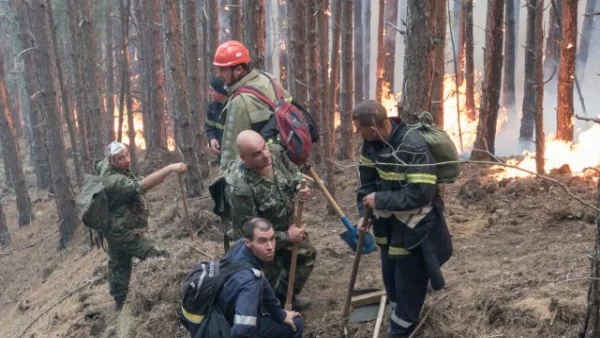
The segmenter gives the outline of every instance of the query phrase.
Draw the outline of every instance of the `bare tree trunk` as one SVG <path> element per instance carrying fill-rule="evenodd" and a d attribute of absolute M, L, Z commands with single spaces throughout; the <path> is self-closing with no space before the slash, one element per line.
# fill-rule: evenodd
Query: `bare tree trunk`
<path fill-rule="evenodd" d="M 290 78 L 290 90 L 295 99 L 305 105 L 308 101 L 307 62 L 307 57 L 306 48 L 310 47 L 307 43 L 307 38 L 305 14 L 307 3 L 302 1 L 291 1 L 291 7 L 288 11 L 289 21 L 291 28 L 289 38 L 291 54 L 291 60 L 290 64 L 294 64 L 293 73 Z"/>
<path fill-rule="evenodd" d="M 47 140 L 49 152 L 49 156 L 55 195 L 55 200 L 58 213 L 60 239 L 59 248 L 65 248 L 72 237 L 78 223 L 78 219 L 74 197 L 68 174 L 60 116 L 58 106 L 54 75 L 56 74 L 53 64 L 53 57 L 50 40 L 50 31 L 46 11 L 45 0 L 33 0 L 29 2 L 31 6 L 30 11 L 32 18 L 32 30 L 36 43 L 35 55 L 40 89 L 40 94 L 48 136 Z"/>
<path fill-rule="evenodd" d="M 157 24 L 161 22 L 160 15 L 160 0 L 152 0 L 151 26 L 152 34 L 150 49 L 152 52 L 152 75 L 153 79 L 151 89 L 152 94 L 150 99 L 153 101 L 151 105 L 154 109 L 151 114 L 153 115 L 152 120 L 153 124 L 152 128 L 153 132 L 154 143 L 159 149 L 164 150 L 168 149 L 167 140 L 167 108 L 166 95 L 164 85 L 165 79 L 163 61 L 163 42 L 161 38 L 161 27 Z M 203 94 L 202 98 L 206 97 Z"/>
<path fill-rule="evenodd" d="M 589 49 L 592 38 L 592 33 L 594 29 L 594 24 L 595 16 L 585 16 L 583 21 L 583 25 L 579 45 L 579 52 L 577 55 L 577 77 L 580 82 L 582 82 L 584 78 L 585 74 L 585 70 L 589 54 Z M 593 13 L 596 9 L 597 0 L 587 0 L 585 9 L 585 13 Z"/>
<path fill-rule="evenodd" d="M 502 52 L 501 52 L 503 36 L 502 28 L 503 16 L 504 0 L 492 0 L 488 1 L 486 32 L 486 44 L 484 58 L 484 67 L 485 71 L 482 87 L 482 97 L 476 138 L 473 149 L 486 150 L 493 155 L 495 151 L 495 138 L 499 105 L 499 100 L 502 69 Z M 480 151 L 473 151 L 471 155 L 471 159 L 489 159 L 490 155 Z"/>
<path fill-rule="evenodd" d="M 436 0 L 408 0 L 409 8 L 408 18 L 405 42 L 405 55 L 403 89 L 401 115 L 403 120 L 409 123 L 416 121 L 416 115 L 424 111 L 431 111 L 432 84 L 434 65 L 434 47 L 433 43 L 435 35 L 435 21 L 433 16 L 435 7 Z"/>
<path fill-rule="evenodd" d="M 2 203 L 0 201 L 0 247 L 4 247 L 9 245 L 11 242 L 11 235 L 7 227 L 5 215 L 3 211 Z"/>
<path fill-rule="evenodd" d="M 536 29 L 536 14 L 537 8 L 536 4 L 537 0 L 528 0 L 527 7 L 527 30 L 525 52 L 525 76 L 521 123 L 519 139 L 521 143 L 528 147 L 533 140 L 534 124 L 537 109 L 535 93 L 537 93 L 536 72 L 536 49 L 538 45 L 536 38 L 537 34 Z"/>
<path fill-rule="evenodd" d="M 114 92 L 114 65 L 113 42 L 114 37 L 113 30 L 113 9 L 110 2 L 107 7 L 106 26 L 106 45 L 105 49 L 106 79 L 106 83 L 107 119 L 105 127 L 106 131 L 105 133 L 106 137 L 105 141 L 107 144 L 114 140 L 115 140 L 114 123 L 114 113 L 115 109 Z"/>
<path fill-rule="evenodd" d="M 129 43 L 129 21 L 131 10 L 131 0 L 120 0 L 121 33 L 122 51 L 122 74 L 121 83 L 122 87 L 121 92 L 121 110 L 122 112 L 123 102 L 126 101 L 127 119 L 127 135 L 129 143 L 129 151 L 131 158 L 131 171 L 137 174 L 138 173 L 137 156 L 137 147 L 135 139 L 136 133 L 134 126 L 134 117 L 133 104 L 131 94 L 131 80 L 129 76 L 130 66 Z"/>
<path fill-rule="evenodd" d="M 31 201 L 27 189 L 16 133 L 10 112 L 7 97 L 3 51 L 0 49 L 0 142 L 5 159 L 4 164 L 9 170 L 16 196 L 19 215 L 19 226 L 26 226 L 34 217 Z"/>
<path fill-rule="evenodd" d="M 533 0 L 536 4 L 536 21 L 535 25 L 536 37 L 535 76 L 536 86 L 536 114 L 535 121 L 536 143 L 536 172 L 539 174 L 545 174 L 545 140 L 543 120 L 544 75 L 543 58 L 543 45 L 544 31 L 543 33 L 544 0 Z"/>
<path fill-rule="evenodd" d="M 561 49 L 559 65 L 558 86 L 557 119 L 557 139 L 567 141 L 573 141 L 573 118 L 574 114 L 573 101 L 573 88 L 575 73 L 575 64 L 577 36 L 577 1 L 571 0 L 563 2 L 562 13 L 562 22 L 557 23 L 562 27 L 562 32 Z"/>
<path fill-rule="evenodd" d="M 84 56 L 83 62 L 84 66 L 83 70 L 88 78 L 84 83 L 87 96 L 87 114 L 90 121 L 91 131 L 91 155 L 93 160 L 101 160 L 104 156 L 104 147 L 102 133 L 102 125 L 103 108 L 101 100 L 100 81 L 94 81 L 89 79 L 101 79 L 101 75 L 96 64 L 98 46 L 98 42 L 93 30 L 93 17 L 90 0 L 79 0 L 79 4 L 81 13 L 81 20 L 79 23 L 82 29 L 83 46 Z"/>
<path fill-rule="evenodd" d="M 188 197 L 195 197 L 201 195 L 203 188 L 203 184 L 198 161 L 194 147 L 194 139 L 192 130 L 191 115 L 189 112 L 188 95 L 185 78 L 184 71 L 183 47 L 180 28 L 181 27 L 178 15 L 179 1 L 168 0 L 163 0 L 163 6 L 166 6 L 165 24 L 167 41 L 167 48 L 169 52 L 169 68 L 173 77 L 173 97 L 175 112 L 177 144 L 188 167 L 185 177 L 186 188 Z"/>
<path fill-rule="evenodd" d="M 435 40 L 434 44 L 435 48 L 434 65 L 434 70 L 432 82 L 432 102 L 431 111 L 435 123 L 440 126 L 444 126 L 444 92 L 445 66 L 446 62 L 445 57 L 447 14 L 447 9 L 445 1 L 438 1 L 435 7 L 436 12 L 435 13 Z"/>
<path fill-rule="evenodd" d="M 340 54 L 341 32 L 342 2 L 345 0 L 331 0 L 332 22 L 332 29 L 331 40 L 332 38 L 331 55 L 330 76 L 329 83 L 331 87 L 328 106 L 332 115 L 339 110 L 337 106 L 340 86 Z M 332 125 L 330 127 L 333 134 L 333 139 L 335 143 L 335 126 L 334 124 L 335 114 L 331 120 Z"/>
<path fill-rule="evenodd" d="M 363 0 L 354 0 L 353 18 L 354 22 L 354 95 L 354 101 L 358 103 L 365 100 L 364 86 L 363 81 L 365 81 L 363 71 L 364 63 L 363 53 L 364 55 L 363 36 L 364 27 L 362 19 L 363 5 Z M 365 2 L 364 6 L 370 6 L 369 2 Z M 367 35 L 365 41 L 369 41 L 369 35 Z"/>
<path fill-rule="evenodd" d="M 342 84 L 340 104 L 341 140 L 340 151 L 341 159 L 354 159 L 354 144 L 353 125 L 351 113 L 353 108 L 354 75 L 353 72 L 353 32 L 358 31 L 353 29 L 352 25 L 353 9 L 353 1 L 343 1 L 342 6 L 342 49 L 341 57 L 342 69 Z"/>
<path fill-rule="evenodd" d="M 362 48 L 364 54 L 363 55 L 364 59 L 363 60 L 363 92 L 366 99 L 370 97 L 370 68 L 371 60 L 369 44 L 370 46 L 370 40 L 369 43 L 364 43 L 365 47 Z M 371 23 L 371 11 L 370 2 L 366 2 L 365 4 L 364 23 L 364 27 L 362 31 L 364 37 L 370 39 L 371 35 L 371 31 L 370 27 Z"/>
<path fill-rule="evenodd" d="M 73 155 L 77 184 L 82 187 L 83 181 L 83 168 L 81 162 L 76 128 L 72 113 L 69 96 L 67 90 L 67 85 L 64 80 L 61 57 L 59 52 L 60 48 L 57 40 L 58 35 L 57 26 L 54 24 L 53 15 L 51 4 L 52 0 L 47 2 L 49 24 L 51 25 L 52 41 L 53 47 L 56 52 L 56 65 L 57 73 L 61 95 L 63 115 L 67 124 L 70 140 L 71 148 Z"/>
<path fill-rule="evenodd" d="M 25 87 L 29 103 L 28 115 L 34 142 L 34 150 L 33 154 L 34 158 L 37 186 L 40 189 L 53 189 L 52 184 L 50 166 L 46 141 L 46 133 L 47 129 L 44 123 L 38 94 L 39 90 L 39 83 L 35 72 L 34 45 L 34 39 L 31 33 L 31 22 L 29 15 L 27 4 L 23 1 L 19 0 L 11 0 L 11 4 L 16 13 L 16 17 L 20 27 L 18 36 L 24 51 L 18 53 L 23 57 L 25 73 Z"/>
<path fill-rule="evenodd" d="M 289 75 L 294 72 L 294 63 L 288 63 L 288 58 L 289 38 L 292 33 L 289 28 L 289 22 L 287 16 L 287 6 L 285 1 L 280 1 L 277 3 L 278 11 L 278 17 L 276 21 L 279 26 L 278 28 L 279 34 L 279 40 L 274 46 L 278 52 L 279 56 L 279 67 L 280 73 L 279 78 L 282 85 L 289 90 L 291 89 Z"/>
<path fill-rule="evenodd" d="M 150 58 L 147 56 L 151 53 L 149 44 L 150 34 L 150 22 L 146 16 L 152 12 L 143 9 L 140 0 L 133 0 L 131 14 L 136 14 L 130 20 L 134 20 L 132 24 L 134 31 L 131 35 L 135 37 L 134 42 L 138 53 L 137 58 L 138 70 L 137 83 L 133 85 L 132 93 L 139 93 L 139 102 L 137 110 L 142 115 L 143 128 L 142 133 L 146 149 L 145 158 L 150 160 L 154 155 L 156 148 L 151 137 L 152 131 L 152 110 L 150 97 L 151 65 Z"/>
<path fill-rule="evenodd" d="M 459 28 L 458 32 L 459 36 L 457 40 L 458 41 L 457 60 L 458 70 L 456 75 L 457 77 L 458 86 L 462 86 L 465 78 L 466 58 L 466 53 L 467 35 L 466 31 L 467 27 L 467 12 L 469 9 L 466 7 L 470 6 L 471 15 L 472 13 L 472 8 L 473 4 L 472 0 L 462 0 L 463 2 L 460 7 Z M 472 16 L 471 17 L 471 33 L 472 31 Z"/>
<path fill-rule="evenodd" d="M 199 161 L 199 169 L 203 178 L 208 178 L 209 174 L 209 164 L 204 150 L 206 142 L 204 131 L 200 121 L 205 121 L 204 104 L 206 102 L 201 100 L 206 89 L 200 84 L 199 52 L 196 14 L 196 7 L 195 0 L 184 0 L 185 25 L 184 36 L 184 40 L 185 46 L 184 50 L 187 62 L 186 72 L 187 88 L 189 95 L 190 120 L 192 128 L 194 131 L 195 149 L 196 155 Z M 218 22 L 218 16 L 216 21 Z"/>
<path fill-rule="evenodd" d="M 560 21 L 558 18 L 562 18 L 562 0 L 550 0 L 549 27 L 547 36 L 545 57 L 544 66 L 547 73 L 550 74 L 555 73 L 558 66 L 561 52 L 561 43 L 562 37 Z M 569 1 L 573 0 L 566 0 Z"/>
<path fill-rule="evenodd" d="M 231 39 L 233 40 L 242 41 L 242 15 L 241 0 L 231 0 L 231 5 L 229 5 L 230 18 L 231 32 Z"/>
<path fill-rule="evenodd" d="M 325 163 L 327 188 L 333 197 L 335 195 L 335 175 L 333 159 L 334 151 L 333 110 L 329 103 L 331 103 L 330 94 L 332 96 L 327 69 L 329 69 L 329 17 L 327 13 L 329 9 L 329 0 L 318 0 L 317 24 L 319 53 L 320 66 L 319 70 L 320 78 L 320 103 L 322 118 L 322 123 L 324 134 L 322 147 L 324 150 L 322 154 Z"/>
<path fill-rule="evenodd" d="M 515 18 L 515 4 L 513 0 L 505 0 L 505 27 L 504 31 L 505 35 L 504 40 L 504 57 L 503 78 L 502 97 L 503 105 L 508 112 L 511 119 L 514 119 L 516 112 L 515 83 L 516 41 Z"/>
<path fill-rule="evenodd" d="M 242 33 L 243 43 L 249 50 L 252 62 L 250 63 L 257 68 L 264 69 L 265 65 L 265 15 L 264 0 L 247 0 L 242 2 L 243 24 L 244 28 Z"/>
<path fill-rule="evenodd" d="M 477 114 L 474 97 L 474 75 L 475 71 L 474 62 L 473 28 L 473 0 L 465 0 L 463 5 L 464 11 L 464 59 L 465 71 L 464 78 L 466 83 L 465 94 L 465 107 L 467 118 L 472 121 L 476 121 Z"/>
<path fill-rule="evenodd" d="M 308 100 L 307 101 L 308 110 L 312 112 L 314 119 L 320 123 L 323 113 L 318 89 L 320 88 L 320 78 L 321 72 L 319 72 L 320 67 L 319 62 L 319 47 L 317 35 L 317 22 L 314 14 L 318 9 L 316 0 L 307 0 L 305 3 L 305 15 L 307 31 L 307 36 L 308 58 L 306 66 L 308 88 L 307 89 Z M 319 145 L 313 145 L 313 155 L 316 164 L 321 164 L 323 157 L 322 145 L 324 141 L 322 137 Z M 323 133 L 323 127 L 319 130 Z"/>
<path fill-rule="evenodd" d="M 462 47 L 461 42 L 461 32 L 464 28 L 463 21 L 463 17 L 462 0 L 452 0 L 453 5 L 452 8 L 451 19 L 452 37 L 453 41 L 457 44 L 458 48 L 455 48 L 453 56 L 457 61 L 457 65 L 459 58 L 459 51 Z M 460 74 L 454 74 L 457 76 Z M 450 13 L 447 14 L 450 15 Z"/>
<path fill-rule="evenodd" d="M 394 85 L 394 75 L 396 51 L 396 37 L 397 31 L 389 24 L 397 25 L 398 19 L 398 1 L 389 0 L 385 2 L 383 30 L 384 35 L 383 38 L 384 47 L 383 66 L 381 75 L 385 87 L 387 87 L 387 93 L 385 88 L 382 93 L 384 97 L 392 98 L 395 90 Z M 444 27 L 444 33 L 445 31 L 445 25 Z"/>
<path fill-rule="evenodd" d="M 382 102 L 384 95 L 383 91 L 384 85 L 384 80 L 383 76 L 384 68 L 385 52 L 386 54 L 384 43 L 384 16 L 385 0 L 379 0 L 378 15 L 377 45 L 376 74 L 376 85 L 375 92 L 377 101 Z"/>
<path fill-rule="evenodd" d="M 207 52 L 206 59 L 208 63 L 206 70 L 208 78 L 208 83 L 214 74 L 214 68 L 212 65 L 212 61 L 219 43 L 219 28 L 218 5 L 218 0 L 209 0 L 205 2 L 205 9 L 207 13 L 207 25 L 208 33 L 206 38 L 208 42 Z M 204 92 L 207 90 L 203 88 Z M 263 48 L 264 50 L 264 43 Z"/>

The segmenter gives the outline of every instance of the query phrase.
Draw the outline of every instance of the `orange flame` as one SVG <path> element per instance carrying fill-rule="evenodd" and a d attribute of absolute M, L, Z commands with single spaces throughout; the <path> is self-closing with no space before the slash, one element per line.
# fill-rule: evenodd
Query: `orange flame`
<path fill-rule="evenodd" d="M 135 112 L 133 116 L 133 126 L 135 133 L 135 137 L 134 139 L 137 150 L 138 149 L 146 150 L 146 143 L 143 134 L 144 127 L 143 126 L 143 120 L 142 113 Z M 128 111 L 126 106 L 124 106 L 123 117 L 123 121 L 121 137 L 122 143 L 130 145 L 130 141 L 128 135 L 129 127 L 128 123 L 127 118 Z M 118 129 L 119 109 L 118 105 L 115 105 L 113 116 L 113 126 L 115 131 L 119 130 Z M 167 145 L 169 150 L 171 151 L 175 150 L 175 142 L 172 136 L 169 135 L 167 139 Z M 135 100 L 133 110 L 136 111 L 139 104 Z"/>

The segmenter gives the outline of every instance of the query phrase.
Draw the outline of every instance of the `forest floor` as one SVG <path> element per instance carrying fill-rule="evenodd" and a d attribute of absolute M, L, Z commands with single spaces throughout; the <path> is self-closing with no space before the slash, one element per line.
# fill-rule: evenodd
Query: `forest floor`
<path fill-rule="evenodd" d="M 423 313 L 428 315 L 417 337 L 425 338 L 466 337 L 576 337 L 585 316 L 590 264 L 588 257 L 593 248 L 595 233 L 595 213 L 569 196 L 559 187 L 549 182 L 533 178 L 511 179 L 498 182 L 490 177 L 490 170 L 475 165 L 464 165 L 460 181 L 445 188 L 446 218 L 453 237 L 454 255 L 443 268 L 447 284 L 445 289 L 429 294 Z M 49 193 L 35 190 L 33 169 L 26 167 L 36 218 L 28 227 L 17 227 L 17 213 L 13 194 L 5 195 L 2 200 L 13 242 L 0 250 L 0 337 L 12 338 L 29 337 L 187 337 L 187 332 L 179 326 L 176 316 L 180 281 L 189 269 L 198 262 L 222 255 L 222 244 L 218 220 L 212 213 L 212 201 L 205 197 L 188 200 L 189 211 L 199 234 L 193 242 L 189 239 L 177 177 L 170 177 L 147 195 L 151 212 L 148 236 L 171 251 L 169 259 L 151 259 L 135 263 L 127 304 L 121 313 L 116 312 L 107 287 L 107 254 L 101 249 L 90 250 L 89 235 L 80 225 L 68 249 L 58 251 L 57 219 L 54 201 Z M 339 237 L 344 228 L 337 218 L 327 214 L 325 198 L 314 188 L 312 200 L 305 205 L 304 218 L 318 252 L 317 264 L 303 294 L 312 297 L 313 305 L 304 315 L 306 326 L 305 337 L 339 337 L 338 325 L 354 255 Z M 355 217 L 356 170 L 348 163 L 337 172 L 337 195 L 342 208 L 352 221 Z M 378 252 L 362 258 L 356 288 L 382 288 Z M 596 204 L 596 184 L 592 177 L 574 177 L 556 172 L 553 176 L 586 201 Z M 374 322 L 350 325 L 350 337 L 372 337 Z M 167 163 L 165 159 L 152 164 L 153 169 Z M 143 173 L 151 171 L 150 164 L 142 163 Z M 379 336 L 385 337 L 389 315 Z"/>

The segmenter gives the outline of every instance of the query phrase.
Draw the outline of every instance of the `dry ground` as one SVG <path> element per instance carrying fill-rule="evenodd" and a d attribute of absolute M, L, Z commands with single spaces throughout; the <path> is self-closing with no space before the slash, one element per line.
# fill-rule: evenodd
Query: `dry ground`
<path fill-rule="evenodd" d="M 585 313 L 589 271 L 588 254 L 592 251 L 595 232 L 595 215 L 552 184 L 532 178 L 497 182 L 488 178 L 489 171 L 466 164 L 459 182 L 446 187 L 446 216 L 454 239 L 454 255 L 444 267 L 447 288 L 429 295 L 424 312 L 429 314 L 418 337 L 425 338 L 466 337 L 576 337 Z M 207 257 L 216 257 L 223 252 L 218 219 L 211 214 L 211 200 L 204 198 L 189 200 L 189 208 L 199 236 L 192 243 L 188 235 L 176 177 L 171 177 L 147 196 L 151 205 L 150 236 L 169 249 L 173 255 L 167 260 L 153 259 L 136 263 L 130 286 L 129 304 L 121 315 L 116 314 L 107 286 L 106 271 L 107 255 L 100 249 L 90 250 L 88 234 L 80 227 L 70 247 L 57 252 L 58 234 L 54 201 L 47 193 L 35 191 L 31 168 L 27 169 L 37 218 L 29 226 L 18 228 L 14 197 L 9 194 L 2 199 L 13 241 L 10 246 L 0 249 L 0 337 L 14 338 L 25 337 L 186 337 L 186 331 L 179 327 L 176 317 L 179 282 L 190 267 Z M 313 298 L 314 306 L 304 314 L 306 321 L 306 337 L 339 337 L 338 322 L 349 277 L 353 256 L 338 235 L 344 228 L 336 217 L 326 215 L 325 199 L 315 190 L 312 201 L 305 206 L 304 217 L 318 251 L 317 265 L 304 293 Z M 351 219 L 355 218 L 354 195 L 356 172 L 352 167 L 338 171 L 337 195 L 341 206 Z M 382 287 L 377 254 L 363 257 L 356 288 Z M 559 179 L 585 200 L 595 203 L 596 186 L 592 179 L 557 175 Z M 351 337 L 372 337 L 374 322 L 351 326 Z"/>

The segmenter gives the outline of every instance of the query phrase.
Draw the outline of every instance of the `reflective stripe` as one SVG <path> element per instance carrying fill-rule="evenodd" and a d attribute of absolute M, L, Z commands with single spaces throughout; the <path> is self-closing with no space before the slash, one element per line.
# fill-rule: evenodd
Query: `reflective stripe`
<path fill-rule="evenodd" d="M 375 167 L 375 163 L 370 159 L 363 155 L 360 155 L 360 164 L 367 167 L 376 168 L 379 176 L 383 179 L 388 181 L 401 180 L 407 181 L 411 183 L 419 183 L 436 184 L 437 176 L 432 174 L 422 173 L 407 173 L 409 174 L 394 172 L 387 172 Z"/>
<path fill-rule="evenodd" d="M 423 173 L 409 173 L 407 174 L 406 175 L 406 179 L 411 183 L 419 183 L 436 184 L 437 177 L 435 175 Z"/>
<path fill-rule="evenodd" d="M 391 316 L 391 320 L 395 323 L 402 327 L 406 329 L 413 325 L 413 324 L 396 316 L 395 312 L 393 312 Z"/>
<path fill-rule="evenodd" d="M 359 163 L 365 166 L 370 167 L 375 167 L 374 163 L 369 159 L 366 157 L 362 155 L 360 157 L 360 161 Z"/>
<path fill-rule="evenodd" d="M 381 237 L 375 236 L 375 243 L 381 245 L 386 245 L 388 244 L 387 239 L 387 237 Z"/>
<path fill-rule="evenodd" d="M 224 125 L 220 123 L 215 122 L 210 120 L 206 120 L 205 123 L 208 125 L 218 129 L 222 130 L 224 129 Z"/>
<path fill-rule="evenodd" d="M 389 246 L 388 253 L 390 255 L 399 256 L 410 255 L 411 253 L 405 249 L 400 247 Z"/>
<path fill-rule="evenodd" d="M 237 324 L 251 326 L 256 326 L 257 318 L 254 316 L 249 316 L 237 315 L 237 313 L 234 317 L 234 324 Z"/>
<path fill-rule="evenodd" d="M 377 171 L 380 177 L 381 178 L 385 180 L 392 181 L 402 181 L 406 180 L 406 175 L 403 173 L 392 172 L 388 172 L 384 171 L 377 167 Z"/>
<path fill-rule="evenodd" d="M 191 313 L 187 311 L 182 307 L 181 306 L 182 313 L 185 318 L 189 321 L 195 324 L 197 324 L 201 323 L 204 317 L 203 315 L 198 315 Z"/>

